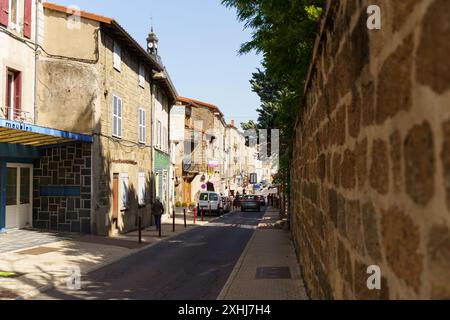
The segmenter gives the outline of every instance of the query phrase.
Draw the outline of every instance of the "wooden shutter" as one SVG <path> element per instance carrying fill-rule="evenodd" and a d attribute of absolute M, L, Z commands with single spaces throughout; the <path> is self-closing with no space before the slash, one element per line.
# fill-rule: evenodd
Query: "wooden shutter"
<path fill-rule="evenodd" d="M 0 0 L 0 24 L 6 27 L 8 26 L 9 16 L 9 0 Z"/>
<path fill-rule="evenodd" d="M 21 72 L 17 72 L 15 75 L 14 84 L 14 111 L 14 117 L 16 116 L 20 117 L 21 107 L 22 86 L 22 76 Z"/>
<path fill-rule="evenodd" d="M 31 28 L 32 20 L 32 0 L 25 0 L 24 13 L 24 30 L 23 28 L 24 37 L 28 38 L 29 39 L 31 38 L 31 34 L 32 26 Z"/>

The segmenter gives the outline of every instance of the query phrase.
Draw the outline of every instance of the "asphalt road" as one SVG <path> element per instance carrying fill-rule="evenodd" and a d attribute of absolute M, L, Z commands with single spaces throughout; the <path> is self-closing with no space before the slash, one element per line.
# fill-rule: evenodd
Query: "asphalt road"
<path fill-rule="evenodd" d="M 71 291 L 64 288 L 58 288 L 46 291 L 34 299 L 55 299 L 76 300 L 80 299 L 107 300 L 111 299 L 142 300 L 207 300 L 216 299 L 220 293 L 240 256 L 254 232 L 254 230 L 264 213 L 248 212 L 237 212 L 225 216 L 203 227 L 199 227 L 167 240 L 129 257 L 91 273 L 83 277 L 81 290 Z"/>

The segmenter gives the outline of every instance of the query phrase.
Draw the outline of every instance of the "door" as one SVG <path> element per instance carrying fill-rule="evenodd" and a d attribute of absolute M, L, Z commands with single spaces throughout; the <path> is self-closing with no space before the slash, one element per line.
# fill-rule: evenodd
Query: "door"
<path fill-rule="evenodd" d="M 113 221 L 117 221 L 119 214 L 119 175 L 114 173 L 113 178 Z"/>
<path fill-rule="evenodd" d="M 7 164 L 7 179 L 6 202 L 6 229 L 15 229 L 19 228 L 32 227 L 32 184 L 33 178 L 32 176 L 33 166 L 26 164 Z"/>

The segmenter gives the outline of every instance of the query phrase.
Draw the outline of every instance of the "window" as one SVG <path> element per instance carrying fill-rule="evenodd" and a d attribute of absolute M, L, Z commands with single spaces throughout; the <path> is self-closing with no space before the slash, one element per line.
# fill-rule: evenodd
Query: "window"
<path fill-rule="evenodd" d="M 114 68 L 118 71 L 121 71 L 121 49 L 120 45 L 116 42 L 114 42 L 114 46 L 113 61 Z"/>
<path fill-rule="evenodd" d="M 31 179 L 30 181 L 31 176 L 31 172 L 30 168 L 20 168 L 20 204 L 30 204 L 30 185 Z"/>
<path fill-rule="evenodd" d="M 6 90 L 6 117 L 11 120 L 20 120 L 21 112 L 21 96 L 22 94 L 21 73 L 8 69 L 7 75 Z"/>
<path fill-rule="evenodd" d="M 140 172 L 138 175 L 138 200 L 140 205 L 145 205 L 146 193 L 146 176 L 144 172 Z"/>
<path fill-rule="evenodd" d="M 141 143 L 145 144 L 146 142 L 146 113 L 144 109 L 140 108 L 139 111 L 139 117 L 138 121 L 139 127 L 139 143 Z"/>
<path fill-rule="evenodd" d="M 9 0 L 9 24 L 12 28 L 18 30 L 16 31 L 20 31 L 19 26 L 19 0 Z"/>
<path fill-rule="evenodd" d="M 139 69 L 139 86 L 143 88 L 145 88 L 145 68 L 143 64 L 140 64 Z"/>
<path fill-rule="evenodd" d="M 120 175 L 120 180 L 121 200 L 121 208 L 122 210 L 127 208 L 128 207 L 128 203 L 129 183 L 129 179 L 128 174 L 124 173 Z"/>
<path fill-rule="evenodd" d="M 17 191 L 17 168 L 7 168 L 7 176 L 6 181 L 7 179 L 6 190 L 6 205 L 8 206 L 17 205 L 18 196 Z"/>
<path fill-rule="evenodd" d="M 157 130 L 157 147 L 160 148 L 161 148 L 161 139 L 162 141 L 161 134 L 162 126 L 161 121 L 158 121 Z"/>
<path fill-rule="evenodd" d="M 114 95 L 113 100 L 113 129 L 112 134 L 113 136 L 121 138 L 122 136 L 122 100 Z"/>

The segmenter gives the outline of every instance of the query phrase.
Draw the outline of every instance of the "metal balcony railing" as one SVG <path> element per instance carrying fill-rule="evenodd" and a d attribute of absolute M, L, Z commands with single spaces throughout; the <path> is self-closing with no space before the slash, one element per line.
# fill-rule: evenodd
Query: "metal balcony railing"
<path fill-rule="evenodd" d="M 12 121 L 20 122 L 25 123 L 33 123 L 33 119 L 31 114 L 32 113 L 12 108 L 7 107 L 3 108 L 0 108 L 1 113 L 2 117 Z"/>

